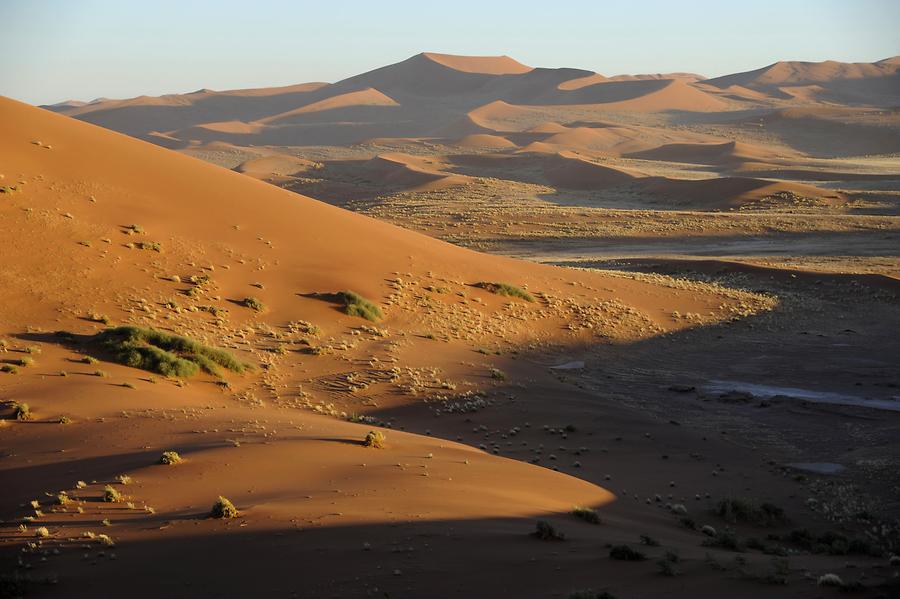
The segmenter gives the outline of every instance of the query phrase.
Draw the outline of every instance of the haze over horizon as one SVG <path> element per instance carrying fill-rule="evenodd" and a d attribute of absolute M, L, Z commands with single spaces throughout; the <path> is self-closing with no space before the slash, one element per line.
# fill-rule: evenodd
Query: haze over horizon
<path fill-rule="evenodd" d="M 200 88 L 227 89 L 276 86 L 311 81 L 335 81 L 408 58 L 423 51 L 467 55 L 507 55 L 531 66 L 581 68 L 607 74 L 691 71 L 710 77 L 756 69 L 781 60 L 871 62 L 900 54 L 900 42 L 894 34 L 900 21 L 900 4 L 883 0 L 819 2 L 811 14 L 808 2 L 762 2 L 751 11 L 706 1 L 690 3 L 689 9 L 651 0 L 624 7 L 578 2 L 529 7 L 526 12 L 509 3 L 484 4 L 463 0 L 447 15 L 431 5 L 405 6 L 391 13 L 372 5 L 322 7 L 305 2 L 293 3 L 271 0 L 256 7 L 251 15 L 237 2 L 161 2 L 149 8 L 100 0 L 29 2 L 10 0 L 0 4 L 0 19 L 11 25 L 0 42 L 0 52 L 9 58 L 3 63 L 1 94 L 35 104 L 50 104 L 70 99 L 87 100 L 189 92 Z"/>

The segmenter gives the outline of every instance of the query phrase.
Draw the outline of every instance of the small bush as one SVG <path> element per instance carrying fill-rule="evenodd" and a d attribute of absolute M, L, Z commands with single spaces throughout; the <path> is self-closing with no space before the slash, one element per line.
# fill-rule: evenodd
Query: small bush
<path fill-rule="evenodd" d="M 552 524 L 544 520 L 538 520 L 536 523 L 536 528 L 532 535 L 536 538 L 542 540 L 564 540 L 566 536 L 555 529 Z"/>
<path fill-rule="evenodd" d="M 15 365 L 11 364 L 3 364 L 0 368 L 0 372 L 11 374 L 18 374 L 18 369 Z"/>
<path fill-rule="evenodd" d="M 65 425 L 70 424 L 72 423 L 72 419 L 65 415 L 60 417 L 57 421 L 60 424 Z"/>
<path fill-rule="evenodd" d="M 62 492 L 56 495 L 56 503 L 63 506 L 68 504 L 70 500 L 69 496 L 64 492 Z"/>
<path fill-rule="evenodd" d="M 735 532 L 730 529 L 726 528 L 716 532 L 714 536 L 702 542 L 702 546 L 713 547 L 739 552 L 744 551 L 744 547 L 740 542 Z"/>
<path fill-rule="evenodd" d="M 844 583 L 841 578 L 837 575 L 832 573 L 828 573 L 819 577 L 817 583 L 819 586 L 842 587 Z"/>
<path fill-rule="evenodd" d="M 104 489 L 103 501 L 113 503 L 122 501 L 122 495 L 115 488 L 110 485 L 106 485 Z"/>
<path fill-rule="evenodd" d="M 492 379 L 497 380 L 506 380 L 506 374 L 502 371 L 496 368 L 491 368 L 489 372 Z"/>
<path fill-rule="evenodd" d="M 26 403 L 19 403 L 17 402 L 13 404 L 13 415 L 16 420 L 23 421 L 27 421 L 32 419 L 32 415 L 30 410 L 30 406 Z"/>
<path fill-rule="evenodd" d="M 244 298 L 240 304 L 257 312 L 261 312 L 265 310 L 265 305 L 257 298 L 251 296 Z"/>
<path fill-rule="evenodd" d="M 139 241 L 134 244 L 138 249 L 158 252 L 162 251 L 160 242 Z"/>
<path fill-rule="evenodd" d="M 381 431 L 377 431 L 373 430 L 368 432 L 363 442 L 364 446 L 373 448 L 380 449 L 384 448 L 386 439 L 385 435 Z"/>
<path fill-rule="evenodd" d="M 22 367 L 30 367 L 35 365 L 35 362 L 33 358 L 27 356 L 14 360 L 15 364 Z"/>
<path fill-rule="evenodd" d="M 577 506 L 571 511 L 574 516 L 588 523 L 598 525 L 602 523 L 602 521 L 595 509 Z"/>
<path fill-rule="evenodd" d="M 383 314 L 378 306 L 369 300 L 352 291 L 347 290 L 338 293 L 344 302 L 344 310 L 347 315 L 361 317 L 371 321 L 376 321 L 382 318 Z"/>
<path fill-rule="evenodd" d="M 535 302 L 535 297 L 525 290 L 519 287 L 505 283 L 480 282 L 476 286 L 498 295 L 519 298 L 529 302 Z"/>
<path fill-rule="evenodd" d="M 645 554 L 638 550 L 636 550 L 625 544 L 614 545 L 610 550 L 609 555 L 611 559 L 625 561 L 642 561 L 647 559 Z"/>
<path fill-rule="evenodd" d="M 210 514 L 212 518 L 223 518 L 228 519 L 238 517 L 238 511 L 231 501 L 220 495 L 212 507 Z"/>
<path fill-rule="evenodd" d="M 745 498 L 730 498 L 719 501 L 715 509 L 715 513 L 727 521 L 734 523 L 739 522 L 761 527 L 771 527 L 786 524 L 788 520 L 783 509 L 771 503 L 758 504 Z"/>
<path fill-rule="evenodd" d="M 166 451 L 162 453 L 158 463 L 165 465 L 174 465 L 179 463 L 183 461 L 180 455 L 175 451 Z"/>
<path fill-rule="evenodd" d="M 653 547 L 657 547 L 660 545 L 659 541 L 654 538 L 647 535 L 642 534 L 639 538 L 642 545 Z"/>
<path fill-rule="evenodd" d="M 241 362 L 226 351 L 206 346 L 194 340 L 163 332 L 131 326 L 122 326 L 103 331 L 94 336 L 94 340 L 113 353 L 117 361 L 123 364 L 161 374 L 165 376 L 187 377 L 197 373 L 201 369 L 211 374 L 219 374 L 219 366 L 235 372 L 242 372 L 249 369 L 248 365 Z"/>
<path fill-rule="evenodd" d="M 96 359 L 90 356 L 83 356 L 80 360 L 80 362 L 86 364 L 90 365 L 94 365 L 100 362 Z"/>

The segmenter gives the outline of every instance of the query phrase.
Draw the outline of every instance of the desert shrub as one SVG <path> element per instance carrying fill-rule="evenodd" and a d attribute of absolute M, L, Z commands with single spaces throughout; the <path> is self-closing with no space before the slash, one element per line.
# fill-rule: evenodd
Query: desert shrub
<path fill-rule="evenodd" d="M 179 463 L 183 461 L 180 455 L 175 451 L 166 451 L 162 453 L 158 463 L 165 465 L 174 465 Z"/>
<path fill-rule="evenodd" d="M 373 430 L 367 433 L 363 442 L 364 446 L 379 449 L 384 448 L 386 439 L 385 435 L 380 431 Z"/>
<path fill-rule="evenodd" d="M 227 519 L 237 517 L 239 512 L 232 502 L 223 496 L 220 495 L 212 507 L 210 514 L 212 518 L 223 518 Z"/>
<path fill-rule="evenodd" d="M 782 508 L 767 502 L 760 504 L 744 498 L 730 498 L 719 501 L 715 509 L 715 513 L 727 521 L 744 523 L 762 527 L 771 527 L 785 524 L 789 521 Z"/>
<path fill-rule="evenodd" d="M 491 368 L 489 372 L 491 378 L 497 380 L 506 380 L 506 374 L 502 371 L 496 368 Z"/>
<path fill-rule="evenodd" d="M 70 417 L 63 415 L 56 421 L 60 424 L 66 425 L 72 423 L 72 419 Z"/>
<path fill-rule="evenodd" d="M 251 296 L 243 299 L 240 303 L 244 306 L 253 310 L 257 312 L 261 312 L 265 310 L 265 305 L 257 298 Z"/>
<path fill-rule="evenodd" d="M 14 402 L 13 405 L 13 416 L 16 420 L 23 421 L 31 420 L 32 418 L 30 407 L 27 403 L 22 403 Z"/>
<path fill-rule="evenodd" d="M 535 297 L 525 290 L 519 287 L 505 283 L 479 282 L 476 286 L 498 295 L 519 298 L 529 302 L 535 302 Z"/>
<path fill-rule="evenodd" d="M 601 524 L 602 521 L 596 510 L 587 507 L 575 506 L 572 512 L 574 516 L 591 524 Z"/>
<path fill-rule="evenodd" d="M 35 362 L 33 358 L 27 356 L 14 360 L 15 364 L 22 367 L 30 367 L 35 365 Z"/>
<path fill-rule="evenodd" d="M 646 560 L 646 555 L 642 552 L 631 547 L 625 544 L 614 545 L 610 550 L 609 555 L 611 559 L 625 561 L 641 561 Z"/>
<path fill-rule="evenodd" d="M 819 576 L 817 583 L 821 586 L 842 587 L 844 583 L 838 575 L 831 573 Z"/>
<path fill-rule="evenodd" d="M 693 530 L 697 530 L 697 525 L 696 521 L 692 518 L 686 516 L 679 519 L 679 523 L 686 528 Z"/>
<path fill-rule="evenodd" d="M 70 499 L 66 492 L 62 492 L 56 495 L 56 503 L 63 506 L 69 504 Z"/>
<path fill-rule="evenodd" d="M 565 535 L 555 529 L 552 524 L 544 520 L 537 520 L 535 530 L 532 534 L 535 538 L 542 540 L 565 540 Z"/>
<path fill-rule="evenodd" d="M 11 364 L 3 364 L 0 368 L 0 372 L 8 373 L 10 374 L 14 374 L 18 373 L 18 369 L 15 365 Z"/>
<path fill-rule="evenodd" d="M 106 485 L 104 489 L 103 500 L 105 502 L 111 502 L 113 503 L 122 501 L 122 495 L 115 488 L 110 485 Z"/>
<path fill-rule="evenodd" d="M 122 326 L 103 331 L 94 336 L 94 340 L 113 353 L 117 361 L 129 366 L 159 373 L 165 376 L 186 377 L 195 374 L 200 369 L 211 374 L 219 374 L 219 366 L 235 372 L 241 372 L 249 368 L 226 351 L 206 346 L 194 340 L 163 332 L 131 326 Z"/>
<path fill-rule="evenodd" d="M 744 550 L 743 546 L 740 542 L 735 532 L 730 529 L 726 528 L 716 532 L 713 536 L 703 541 L 702 546 L 713 547 L 739 552 Z"/>
<path fill-rule="evenodd" d="M 134 244 L 138 249 L 144 250 L 148 250 L 152 251 L 161 252 L 161 244 L 158 242 L 143 241 L 139 241 Z"/>
<path fill-rule="evenodd" d="M 344 302 L 344 310 L 347 315 L 361 317 L 371 321 L 376 321 L 382 318 L 383 314 L 378 306 L 369 300 L 352 291 L 346 290 L 338 293 Z"/>
<path fill-rule="evenodd" d="M 647 535 L 641 534 L 639 538 L 641 544 L 647 546 L 653 547 L 657 547 L 660 545 L 659 541 L 654 538 Z"/>
<path fill-rule="evenodd" d="M 97 364 L 98 360 L 90 356 L 83 356 L 80 360 L 80 362 L 85 364 L 92 365 Z"/>

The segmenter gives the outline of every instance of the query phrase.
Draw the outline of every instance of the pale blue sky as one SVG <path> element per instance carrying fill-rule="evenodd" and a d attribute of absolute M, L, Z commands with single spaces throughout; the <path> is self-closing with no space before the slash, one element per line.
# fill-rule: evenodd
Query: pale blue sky
<path fill-rule="evenodd" d="M 700 0 L 636 0 L 611 2 L 598 0 L 455 0 L 450 2 L 371 0 L 281 0 L 0 0 L 0 94 L 33 103 L 184 92 L 200 88 L 225 89 L 281 85 L 309 81 L 333 81 L 401 60 L 422 51 L 484 55 L 506 54 L 532 66 L 585 68 L 607 74 L 686 71 L 712 76 L 753 69 L 781 60 L 873 61 L 900 54 L 900 0 L 761 0 L 745 2 Z"/>

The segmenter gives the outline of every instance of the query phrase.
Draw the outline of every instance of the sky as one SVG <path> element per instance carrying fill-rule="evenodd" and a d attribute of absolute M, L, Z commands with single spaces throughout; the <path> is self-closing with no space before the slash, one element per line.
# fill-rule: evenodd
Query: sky
<path fill-rule="evenodd" d="M 694 0 L 491 0 L 442 2 L 385 0 L 293 0 L 0 0 L 0 94 L 37 105 L 70 99 L 121 98 L 198 90 L 277 86 L 310 81 L 332 82 L 407 58 L 422 51 L 472 55 L 508 55 L 530 66 L 583 68 L 609 75 L 627 73 L 692 72 L 713 76 L 755 69 L 782 60 L 870 62 L 900 54 L 900 0 L 757 0 L 750 2 Z"/>

